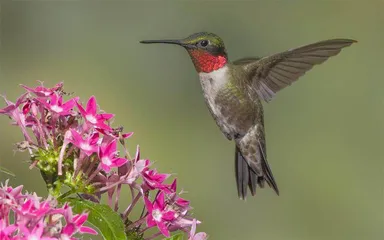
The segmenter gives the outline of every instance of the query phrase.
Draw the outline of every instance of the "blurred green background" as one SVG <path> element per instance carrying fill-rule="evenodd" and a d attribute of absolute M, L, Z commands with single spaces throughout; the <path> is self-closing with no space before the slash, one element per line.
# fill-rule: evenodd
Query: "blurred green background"
<path fill-rule="evenodd" d="M 64 80 L 67 92 L 75 91 L 84 101 L 94 94 L 103 110 L 117 114 L 115 126 L 124 125 L 126 129 L 136 133 L 129 141 L 131 150 L 140 143 L 143 156 L 155 161 L 159 171 L 177 173 L 179 185 L 189 192 L 187 196 L 192 202 L 194 215 L 203 222 L 199 229 L 208 233 L 211 239 L 325 240 L 384 239 L 383 157 L 384 115 L 383 79 L 384 3 L 380 1 L 264 1 L 192 1 L 186 2 L 164 1 L 74 2 L 4 2 L 1 6 L 0 92 L 14 100 L 22 91 L 17 84 L 36 85 L 35 80 L 43 80 L 49 86 Z M 237 198 L 233 168 L 234 144 L 225 139 L 215 124 L 205 105 L 196 73 L 186 52 L 181 47 L 161 45 L 140 45 L 137 41 L 145 39 L 180 38 L 202 30 L 216 33 L 224 39 L 231 59 L 249 56 L 262 56 L 317 41 L 337 37 L 358 39 L 359 43 L 343 50 L 340 55 L 313 69 L 292 86 L 284 90 L 269 104 L 265 104 L 265 119 L 267 139 L 268 158 L 282 195 L 277 197 L 270 188 L 259 190 L 256 197 L 241 201 Z M 0 117 L 0 163 L 17 175 L 10 180 L 12 185 L 24 184 L 25 189 L 47 195 L 38 171 L 28 169 L 26 153 L 13 153 L 14 143 L 23 138 L 17 127 L 8 127 L 9 121 L 6 117 Z M 9 177 L 1 173 L 1 182 Z"/>

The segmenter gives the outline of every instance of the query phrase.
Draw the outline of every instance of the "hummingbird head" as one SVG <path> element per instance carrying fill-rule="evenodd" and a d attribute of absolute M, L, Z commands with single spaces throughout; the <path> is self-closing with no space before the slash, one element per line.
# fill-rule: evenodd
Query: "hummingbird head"
<path fill-rule="evenodd" d="M 208 73 L 221 68 L 226 65 L 228 60 L 226 51 L 223 40 L 215 34 L 206 32 L 200 32 L 191 35 L 186 38 L 178 40 L 148 40 L 140 41 L 140 43 L 148 44 L 155 43 L 175 44 L 185 48 L 189 54 L 194 64 L 195 68 L 197 72 L 204 72 Z"/>

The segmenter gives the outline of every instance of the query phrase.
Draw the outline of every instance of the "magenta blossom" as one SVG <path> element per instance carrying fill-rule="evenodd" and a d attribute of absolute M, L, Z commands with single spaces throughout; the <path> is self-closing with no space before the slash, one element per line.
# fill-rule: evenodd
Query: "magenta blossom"
<path fill-rule="evenodd" d="M 153 203 L 146 197 L 144 197 L 145 205 L 148 211 L 147 221 L 147 225 L 148 227 L 152 227 L 157 225 L 158 228 L 164 236 L 169 237 L 170 235 L 168 228 L 169 224 L 169 222 L 175 219 L 175 212 L 172 210 L 167 210 L 165 209 L 166 205 L 164 201 L 164 194 L 165 193 L 161 192 L 160 193 L 154 201 Z"/>
<path fill-rule="evenodd" d="M 39 101 L 48 109 L 54 113 L 58 114 L 59 115 L 70 115 L 71 113 L 71 111 L 75 105 L 78 98 L 71 99 L 64 103 L 63 102 L 63 98 L 57 93 L 55 93 L 51 95 L 50 94 L 49 101 L 48 103 L 45 99 L 36 99 Z"/>
<path fill-rule="evenodd" d="M 21 194 L 22 186 L 12 188 L 6 184 L 0 190 L 0 240 L 35 240 L 40 239 L 75 240 L 74 236 L 88 233 L 95 234 L 94 230 L 84 226 L 88 216 L 85 212 L 74 216 L 68 203 L 58 208 L 55 198 L 60 199 L 60 203 L 65 203 L 66 198 L 78 198 L 98 204 L 106 198 L 111 211 L 115 211 L 120 216 L 126 235 L 138 239 L 154 239 L 160 235 L 167 236 L 176 231 L 190 232 L 190 240 L 203 240 L 205 235 L 201 233 L 195 234 L 196 225 L 200 223 L 190 216 L 190 202 L 180 196 L 182 192 L 177 193 L 177 180 L 173 179 L 171 185 L 167 181 L 171 174 L 157 172 L 149 159 L 141 158 L 139 145 L 137 146 L 136 155 L 132 158 L 126 145 L 127 139 L 132 136 L 132 132 L 125 132 L 123 127 L 113 127 L 110 121 L 115 115 L 105 113 L 98 107 L 95 96 L 90 97 L 84 109 L 78 97 L 70 98 L 63 91 L 63 84 L 59 83 L 54 88 L 47 88 L 42 85 L 34 88 L 23 86 L 27 91 L 14 103 L 5 98 L 6 106 L 0 110 L 0 114 L 9 116 L 14 124 L 21 128 L 25 140 L 16 144 L 18 151 L 28 151 L 31 157 L 31 168 L 38 168 L 42 175 L 52 198 L 42 199 L 35 194 Z M 120 192 L 128 189 L 131 194 L 131 202 L 126 203 L 127 198 L 120 197 Z M 158 231 L 151 236 L 148 230 L 157 227 Z M 141 216 L 131 213 L 141 211 Z M 125 204 L 124 210 L 118 209 Z M 154 199 L 153 203 L 148 199 Z"/>
<path fill-rule="evenodd" d="M 87 213 L 78 214 L 72 217 L 72 210 L 70 206 L 66 204 L 63 208 L 58 208 L 56 201 L 51 198 L 43 200 L 35 194 L 21 194 L 22 186 L 14 188 L 8 186 L 8 181 L 0 188 L 0 240 L 6 240 L 10 239 L 17 240 L 21 239 L 32 240 L 40 240 L 67 239 L 76 240 L 73 235 L 86 233 L 89 234 L 98 234 L 95 230 L 83 225 L 87 219 Z"/>
<path fill-rule="evenodd" d="M 96 235 L 97 233 L 95 230 L 89 227 L 83 225 L 86 221 L 88 216 L 89 215 L 85 213 L 81 214 L 78 214 L 74 216 L 73 215 L 71 207 L 67 204 L 63 207 L 64 212 L 64 216 L 67 224 L 66 225 L 62 230 L 62 235 L 69 237 L 77 233 L 86 233 Z"/>
<path fill-rule="evenodd" d="M 145 181 L 145 182 L 150 189 L 165 189 L 168 187 L 162 183 L 171 175 L 169 174 L 164 174 L 158 173 L 156 169 L 154 169 L 150 170 L 144 171 L 142 175 Z"/>
<path fill-rule="evenodd" d="M 107 120 L 109 120 L 115 116 L 112 114 L 106 113 L 98 114 L 97 111 L 97 107 L 96 98 L 93 96 L 88 100 L 87 105 L 85 110 L 80 103 L 76 102 L 77 105 L 80 112 L 85 119 L 87 123 L 100 129 L 109 131 L 112 130 L 111 127 L 104 123 Z"/>
<path fill-rule="evenodd" d="M 191 231 L 190 231 L 188 240 L 204 240 L 208 239 L 208 235 L 206 233 L 202 232 L 196 233 L 196 229 L 197 221 L 196 219 L 193 219 L 193 224 L 191 228 Z"/>
<path fill-rule="evenodd" d="M 98 151 L 98 147 L 97 143 L 99 139 L 99 133 L 96 133 L 98 132 L 92 134 L 84 140 L 83 138 L 76 130 L 72 129 L 71 130 L 71 137 L 69 141 L 77 147 L 81 149 L 87 156 L 89 156 Z"/>
<path fill-rule="evenodd" d="M 109 172 L 112 167 L 119 167 L 121 166 L 128 161 L 128 160 L 124 158 L 118 157 L 117 152 L 117 143 L 115 139 L 105 146 L 101 146 L 99 149 L 99 153 L 100 161 L 101 166 L 104 171 Z"/>
<path fill-rule="evenodd" d="M 52 88 L 47 88 L 43 86 L 43 85 L 35 87 L 36 88 L 31 88 L 24 85 L 20 85 L 29 92 L 32 93 L 36 94 L 36 96 L 41 97 L 46 97 L 50 96 L 63 87 L 63 83 L 62 82 L 57 84 Z M 42 84 L 42 82 L 40 83 Z"/>

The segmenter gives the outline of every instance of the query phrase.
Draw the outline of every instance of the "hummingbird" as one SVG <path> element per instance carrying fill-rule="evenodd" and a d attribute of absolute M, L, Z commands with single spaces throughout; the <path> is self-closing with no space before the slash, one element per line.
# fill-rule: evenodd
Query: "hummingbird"
<path fill-rule="evenodd" d="M 247 196 L 248 187 L 253 197 L 255 196 L 257 185 L 261 188 L 265 187 L 265 182 L 279 195 L 278 187 L 267 160 L 266 144 L 263 109 L 262 101 L 267 102 L 271 101 L 277 92 L 290 85 L 303 75 L 315 65 L 323 63 L 330 57 L 338 54 L 342 48 L 349 46 L 357 41 L 350 39 L 333 39 L 321 41 L 263 57 L 249 57 L 230 62 L 223 40 L 217 34 L 206 32 L 199 32 L 191 35 L 186 38 L 177 40 L 145 40 L 139 42 L 145 44 L 161 43 L 179 45 L 187 51 L 198 74 L 204 97 L 207 106 L 216 123 L 227 139 L 235 141 L 235 173 L 238 197 L 244 200 Z"/>

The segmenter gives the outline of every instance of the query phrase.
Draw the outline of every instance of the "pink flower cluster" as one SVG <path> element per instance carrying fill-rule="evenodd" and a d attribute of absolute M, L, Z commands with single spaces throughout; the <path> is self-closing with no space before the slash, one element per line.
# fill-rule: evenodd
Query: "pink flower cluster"
<path fill-rule="evenodd" d="M 0 113 L 9 116 L 15 125 L 19 126 L 26 140 L 16 145 L 23 151 L 28 150 L 31 156 L 32 167 L 36 167 L 41 171 L 51 195 L 58 197 L 61 193 L 61 186 L 65 185 L 71 189 L 70 194 L 79 194 L 84 198 L 96 202 L 100 202 L 102 194 L 107 194 L 109 206 L 121 215 L 127 231 L 143 234 L 145 230 L 155 227 L 160 231 L 146 239 L 152 239 L 159 235 L 170 236 L 170 232 L 179 230 L 188 232 L 191 240 L 202 240 L 207 238 L 205 233 L 195 234 L 196 224 L 201 223 L 189 215 L 190 208 L 189 201 L 180 197 L 176 190 L 176 179 L 170 184 L 165 183 L 170 174 L 159 173 L 151 167 L 150 159 L 140 159 L 140 150 L 138 146 L 134 158 L 130 157 L 125 140 L 132 136 L 132 132 L 124 133 L 122 127 L 114 128 L 110 125 L 114 115 L 100 110 L 94 96 L 90 97 L 84 107 L 77 96 L 66 101 L 62 100 L 67 95 L 63 90 L 63 84 L 59 83 L 51 89 L 42 85 L 34 88 L 23 86 L 26 92 L 17 99 L 15 104 L 4 97 L 7 107 L 0 109 Z M 119 211 L 120 192 L 123 186 L 128 186 L 132 196 L 132 201 L 124 211 Z M 144 203 L 144 209 L 141 216 L 137 220 L 130 219 L 130 213 L 140 200 Z M 147 227 L 143 228 L 142 223 L 146 223 Z"/>
<path fill-rule="evenodd" d="M 0 239 L 3 240 L 53 240 L 57 239 L 68 240 L 75 240 L 74 235 L 86 233 L 91 234 L 98 234 L 95 230 L 89 227 L 83 226 L 88 217 L 87 213 L 73 215 L 71 207 L 66 204 L 62 207 L 57 207 L 56 201 L 51 198 L 43 200 L 35 194 L 22 194 L 22 190 L 23 186 L 19 186 L 15 188 L 8 186 L 8 181 L 0 187 Z"/>

